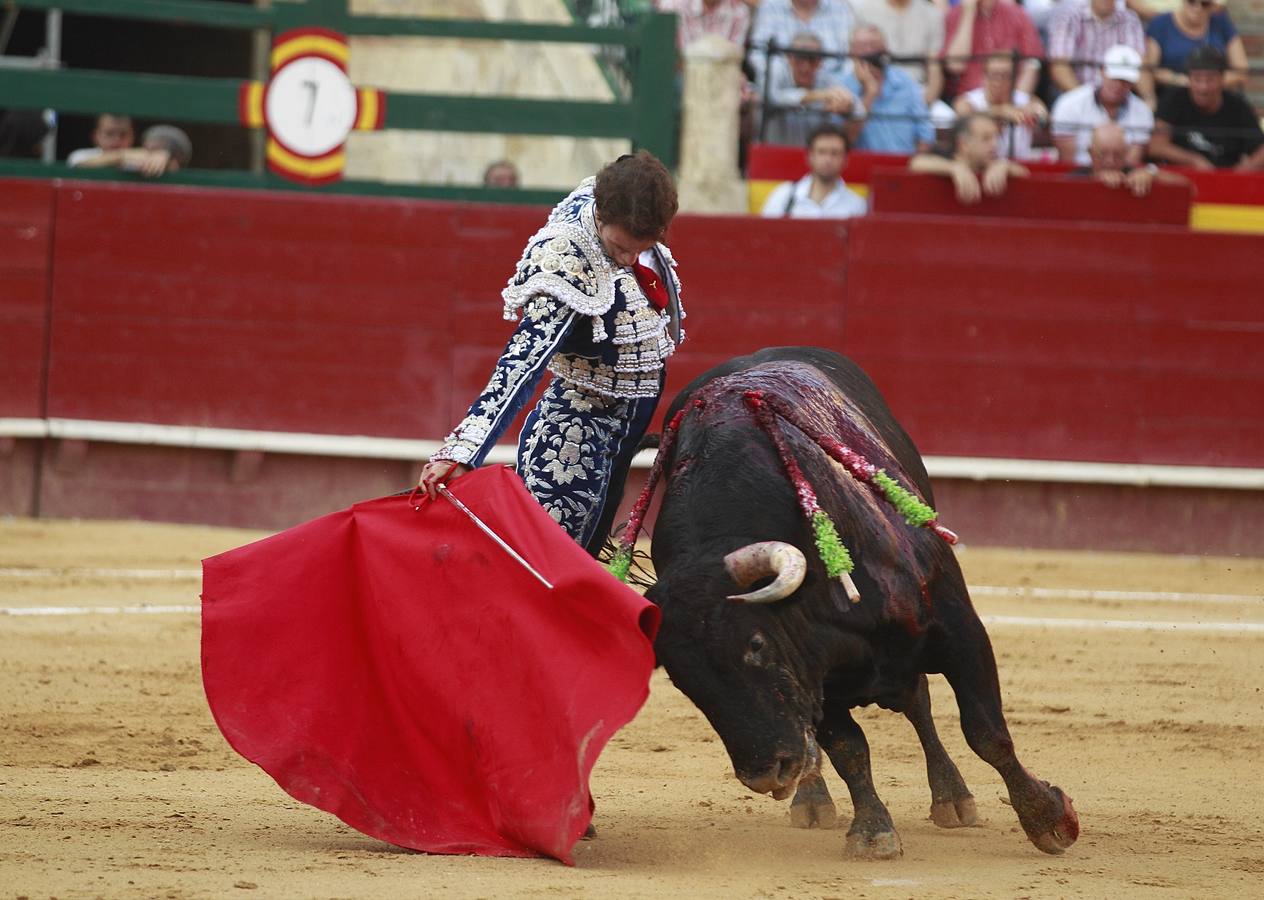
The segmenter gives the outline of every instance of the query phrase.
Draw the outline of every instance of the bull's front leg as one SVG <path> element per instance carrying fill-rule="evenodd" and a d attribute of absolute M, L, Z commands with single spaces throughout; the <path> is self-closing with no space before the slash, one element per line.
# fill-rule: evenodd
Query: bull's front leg
<path fill-rule="evenodd" d="M 1079 822 L 1071 800 L 1061 789 L 1033 776 L 1018 761 L 1003 713 L 995 660 L 987 633 L 974 610 L 968 606 L 956 610 L 955 621 L 945 622 L 941 617 L 944 639 L 937 655 L 943 671 L 956 695 L 963 733 L 973 751 L 997 770 L 1006 784 L 1011 802 L 1028 837 L 1036 847 L 1047 853 L 1059 854 L 1076 841 L 1079 833 Z"/>
<path fill-rule="evenodd" d="M 816 828 L 829 829 L 837 826 L 838 817 L 836 808 L 823 777 L 818 773 L 803 777 L 800 781 L 790 807 L 791 825 L 800 828 Z"/>
<path fill-rule="evenodd" d="M 937 826 L 945 828 L 974 826 L 978 820 L 975 802 L 958 769 L 941 742 L 934 724 L 926 675 L 919 675 L 913 689 L 908 693 L 904 714 L 915 730 L 924 751 L 929 784 L 932 796 L 931 819 Z"/>
<path fill-rule="evenodd" d="M 902 847 L 888 810 L 877 795 L 872 779 L 869 749 L 864 732 L 845 706 L 830 703 L 827 696 L 822 722 L 817 729 L 818 741 L 847 785 L 854 808 L 854 818 L 848 830 L 845 846 L 847 853 L 858 858 L 873 859 L 893 858 L 902 855 Z"/>

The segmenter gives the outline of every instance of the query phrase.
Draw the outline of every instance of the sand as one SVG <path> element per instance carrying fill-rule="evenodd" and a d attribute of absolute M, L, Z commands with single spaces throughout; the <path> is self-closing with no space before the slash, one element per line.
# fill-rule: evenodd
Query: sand
<path fill-rule="evenodd" d="M 553 861 L 427 856 L 384 845 L 290 799 L 262 772 L 234 754 L 217 731 L 202 695 L 198 665 L 199 623 L 195 613 L 0 616 L 0 897 L 58 898 L 625 897 L 943 898 L 1261 896 L 1264 871 L 1264 631 L 1190 631 L 1188 623 L 1264 623 L 1264 560 L 1021 551 L 970 547 L 960 557 L 970 584 L 1008 589 L 977 592 L 976 604 L 985 616 L 1087 619 L 1073 628 L 996 621 L 991 626 L 1012 734 L 1025 765 L 1072 796 L 1081 819 L 1082 837 L 1064 856 L 1046 856 L 1025 841 L 997 775 L 964 746 L 950 690 L 941 678 L 931 678 L 939 729 L 979 803 L 980 824 L 972 829 L 940 830 L 928 820 L 929 796 L 918 743 L 903 718 L 874 709 L 858 713 L 873 748 L 875 781 L 904 841 L 902 859 L 862 863 L 843 856 L 844 831 L 803 831 L 789 827 L 788 804 L 752 794 L 735 780 L 722 745 L 693 705 L 658 671 L 645 709 L 609 744 L 592 775 L 600 837 L 578 846 L 573 869 Z M 196 605 L 200 582 L 188 573 L 200 558 L 260 536 L 242 531 L 153 524 L 0 520 L 0 608 Z M 1138 591 L 1145 596 L 1031 596 L 1010 588 Z M 1178 623 L 1178 627 L 1136 630 L 1102 627 L 1105 620 Z M 841 778 L 827 773 L 845 823 L 851 817 Z M 156 577 L 93 568 L 175 570 Z"/>

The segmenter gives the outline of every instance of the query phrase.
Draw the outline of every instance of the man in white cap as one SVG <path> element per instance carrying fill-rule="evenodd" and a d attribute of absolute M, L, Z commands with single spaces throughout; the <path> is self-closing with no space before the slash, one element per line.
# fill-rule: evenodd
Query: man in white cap
<path fill-rule="evenodd" d="M 1124 129 L 1129 145 L 1129 166 L 1138 166 L 1141 162 L 1154 125 L 1154 117 L 1148 106 L 1132 91 L 1141 79 L 1141 55 L 1134 47 L 1118 44 L 1109 48 L 1103 56 L 1101 85 L 1085 83 L 1060 96 L 1053 106 L 1051 116 L 1051 131 L 1061 161 L 1087 165 L 1091 163 L 1089 148 L 1094 128 L 1104 122 L 1114 122 Z"/>

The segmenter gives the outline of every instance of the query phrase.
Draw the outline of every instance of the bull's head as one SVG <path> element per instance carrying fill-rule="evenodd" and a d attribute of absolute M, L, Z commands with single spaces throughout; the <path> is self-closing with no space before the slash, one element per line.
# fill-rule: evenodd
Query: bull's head
<path fill-rule="evenodd" d="M 820 579 L 810 577 L 804 552 L 792 543 L 769 541 L 750 544 L 707 562 L 671 567 L 646 595 L 663 608 L 664 617 L 655 650 L 674 683 L 701 709 L 723 740 L 738 778 L 751 789 L 781 799 L 792 795 L 801 777 L 815 771 L 820 759 L 813 732 L 821 714 L 822 678 L 826 667 L 821 645 L 808 637 L 814 629 L 804 608 Z"/>

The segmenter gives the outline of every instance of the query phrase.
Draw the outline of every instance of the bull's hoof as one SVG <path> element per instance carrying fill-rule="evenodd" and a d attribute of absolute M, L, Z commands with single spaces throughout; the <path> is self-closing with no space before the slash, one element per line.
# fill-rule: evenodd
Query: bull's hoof
<path fill-rule="evenodd" d="M 861 832 L 848 833 L 845 844 L 845 852 L 847 856 L 860 860 L 894 859 L 902 856 L 902 846 L 897 833 L 893 830 L 868 834 Z"/>
<path fill-rule="evenodd" d="M 1079 835 L 1079 821 L 1070 798 L 1055 787 L 1051 789 L 1056 792 L 1062 803 L 1062 816 L 1051 830 L 1037 834 L 1029 834 L 1029 838 L 1038 849 L 1050 854 L 1060 854 L 1074 843 Z"/>
<path fill-rule="evenodd" d="M 813 828 L 824 829 L 831 829 L 837 827 L 838 819 L 836 808 L 832 801 L 827 799 L 823 802 L 809 801 L 797 801 L 790 807 L 790 820 L 793 827 L 809 829 Z"/>
<path fill-rule="evenodd" d="M 597 836 L 597 831 L 594 825 L 590 822 L 584 832 L 579 839 L 587 841 L 595 839 Z"/>
<path fill-rule="evenodd" d="M 933 804 L 930 811 L 930 818 L 935 825 L 942 828 L 954 828 L 974 826 L 977 822 L 977 809 L 973 798 L 969 796 L 962 799 L 937 803 Z"/>
<path fill-rule="evenodd" d="M 838 817 L 836 809 L 824 780 L 817 776 L 803 779 L 798 786 L 790 810 L 790 818 L 792 827 L 828 829 L 836 827 L 838 823 Z"/>

